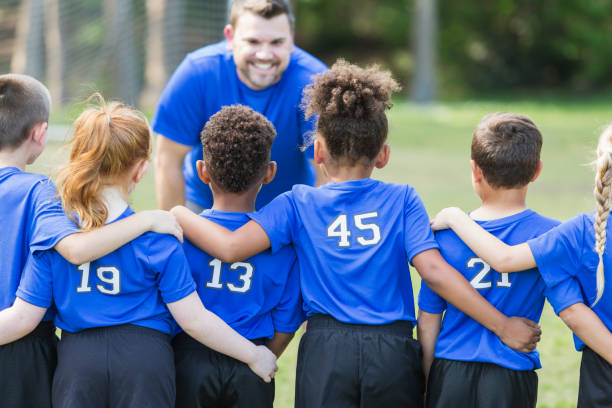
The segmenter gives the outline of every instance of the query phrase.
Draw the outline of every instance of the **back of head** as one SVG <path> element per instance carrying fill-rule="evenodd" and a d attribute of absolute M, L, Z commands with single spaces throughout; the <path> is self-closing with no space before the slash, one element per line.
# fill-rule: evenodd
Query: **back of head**
<path fill-rule="evenodd" d="M 243 193 L 255 183 L 260 183 L 270 160 L 270 152 L 276 133 L 274 126 L 261 114 L 248 107 L 241 105 L 225 106 L 218 112 L 211 116 L 201 133 L 201 139 L 206 167 L 212 180 L 216 186 L 229 193 Z"/>
<path fill-rule="evenodd" d="M 539 166 L 542 143 L 542 135 L 534 123 L 526 116 L 510 113 L 494 113 L 485 116 L 477 126 L 474 132 L 471 149 L 471 157 L 480 168 L 488 184 L 494 188 L 517 188 L 527 185 L 536 174 Z"/>
<path fill-rule="evenodd" d="M 270 19 L 279 15 L 286 14 L 293 32 L 295 22 L 295 18 L 291 8 L 290 3 L 286 0 L 234 0 L 231 5 L 229 19 L 231 25 L 235 28 L 239 17 L 246 12 L 252 13 L 266 19 Z"/>
<path fill-rule="evenodd" d="M 33 126 L 39 123 L 48 121 L 50 110 L 50 95 L 46 87 L 36 79 L 27 75 L 11 74 L 0 75 L 0 150 L 9 149 L 13 150 L 20 146 L 27 138 Z"/>
<path fill-rule="evenodd" d="M 82 229 L 87 230 L 101 226 L 105 223 L 108 212 L 100 197 L 100 193 L 104 187 L 121 181 L 138 161 L 149 158 L 150 150 L 150 132 L 148 122 L 142 113 L 119 102 L 105 103 L 99 94 L 93 96 L 99 100 L 98 106 L 87 109 L 74 122 L 74 135 L 70 143 L 70 158 L 68 163 L 61 168 L 58 176 L 59 192 L 64 208 L 70 217 L 77 218 Z"/>
<path fill-rule="evenodd" d="M 322 136 L 332 159 L 343 164 L 352 166 L 358 164 L 369 166 L 378 154 L 387 137 L 388 125 L 385 111 L 392 106 L 389 102 L 392 93 L 401 89 L 388 71 L 381 71 L 377 65 L 364 69 L 340 59 L 327 71 L 315 76 L 313 84 L 308 86 L 305 91 L 304 103 L 307 117 L 318 116 L 316 129 L 318 135 Z"/>

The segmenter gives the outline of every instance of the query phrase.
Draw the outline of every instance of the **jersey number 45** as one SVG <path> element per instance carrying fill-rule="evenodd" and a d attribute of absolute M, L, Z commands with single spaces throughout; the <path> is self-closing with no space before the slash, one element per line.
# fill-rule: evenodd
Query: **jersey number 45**
<path fill-rule="evenodd" d="M 363 246 L 370 246 L 375 245 L 380 242 L 381 238 L 380 226 L 373 222 L 365 223 L 366 220 L 378 217 L 378 211 L 359 214 L 353 215 L 352 218 L 353 224 L 355 228 L 366 233 L 359 234 L 356 238 L 357 243 Z M 351 247 L 351 243 L 349 239 L 353 234 L 349 229 L 349 216 L 346 214 L 340 214 L 327 228 L 327 238 L 339 238 L 338 243 L 338 247 L 343 248 Z"/>

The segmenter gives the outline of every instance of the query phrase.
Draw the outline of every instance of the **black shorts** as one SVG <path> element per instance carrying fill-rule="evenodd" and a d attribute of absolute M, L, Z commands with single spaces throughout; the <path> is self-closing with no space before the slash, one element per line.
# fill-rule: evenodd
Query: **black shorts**
<path fill-rule="evenodd" d="M 16 341 L 0 347 L 0 405 L 4 408 L 51 408 L 51 388 L 53 376 L 57 361 L 57 353 L 56 349 L 58 340 L 55 334 L 55 328 L 51 322 L 42 322 L 32 333 Z"/>
<path fill-rule="evenodd" d="M 235 359 L 208 348 L 184 333 L 179 333 L 172 342 L 175 358 L 177 394 L 176 408 L 201 408 L 205 407 L 228 408 L 272 408 L 274 399 L 274 382 L 266 383 L 254 373 L 250 369 L 247 365 Z M 265 340 L 250 340 L 259 345 L 265 344 Z"/>
<path fill-rule="evenodd" d="M 367 325 L 342 323 L 327 315 L 315 315 L 308 319 L 307 329 L 300 342 L 298 356 L 296 380 L 296 408 L 319 407 L 341 408 L 346 407 L 422 407 L 424 388 L 424 378 L 421 366 L 422 354 L 420 346 L 412 337 L 412 323 L 404 321 L 400 321 L 385 325 Z"/>
<path fill-rule="evenodd" d="M 490 363 L 457 361 L 436 358 L 433 362 L 428 380 L 426 406 L 440 408 L 444 407 L 479 408 L 524 408 L 536 406 L 537 396 L 538 378 L 535 370 L 513 370 Z"/>
<path fill-rule="evenodd" d="M 612 367 L 609 363 L 588 347 L 585 347 L 582 353 L 578 401 L 578 408 L 584 408 L 612 407 Z"/>
<path fill-rule="evenodd" d="M 156 408 L 173 407 L 175 399 L 175 375 L 173 354 L 170 342 L 170 336 L 159 331 L 134 325 L 122 325 L 90 329 L 75 333 L 63 332 L 58 348 L 58 364 L 53 383 L 52 395 L 54 408 L 82 407 L 95 408 L 114 408 L 143 407 Z"/>

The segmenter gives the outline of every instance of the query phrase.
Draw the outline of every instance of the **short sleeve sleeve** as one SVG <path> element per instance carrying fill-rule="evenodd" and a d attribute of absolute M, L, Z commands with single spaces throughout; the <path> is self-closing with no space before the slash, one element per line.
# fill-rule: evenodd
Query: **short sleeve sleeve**
<path fill-rule="evenodd" d="M 153 130 L 167 138 L 184 145 L 195 146 L 199 144 L 199 135 L 207 119 L 205 114 L 204 97 L 204 82 L 201 71 L 197 70 L 188 55 L 182 62 L 173 74 L 162 94 L 155 114 L 152 123 Z"/>
<path fill-rule="evenodd" d="M 297 225 L 297 216 L 291 192 L 286 192 L 278 196 L 263 208 L 255 213 L 250 213 L 249 217 L 263 228 L 267 235 L 271 243 L 271 249 L 274 254 L 284 246 L 291 244 L 293 240 L 293 233 L 294 229 Z"/>
<path fill-rule="evenodd" d="M 158 287 L 164 303 L 171 303 L 182 299 L 195 291 L 196 286 L 192 276 L 182 247 L 175 238 L 167 236 L 162 236 L 155 234 L 149 246 L 148 258 L 157 274 Z"/>
<path fill-rule="evenodd" d="M 77 227 L 66 215 L 61 205 L 61 202 L 56 197 L 56 189 L 52 182 L 48 180 L 44 180 L 39 183 L 36 189 L 34 200 L 34 209 L 32 223 L 30 231 L 30 252 L 46 250 L 53 248 L 59 241 L 68 235 L 79 232 Z"/>
<path fill-rule="evenodd" d="M 580 267 L 583 244 L 584 231 L 584 217 L 580 216 L 574 218 L 547 232 L 527 242 L 531 250 L 541 275 L 548 287 L 553 286 L 574 276 L 576 272 Z"/>
<path fill-rule="evenodd" d="M 299 273 L 299 266 L 294 253 L 293 259 L 289 266 L 290 269 L 285 287 L 279 304 L 273 309 L 271 313 L 275 331 L 285 333 L 292 333 L 296 331 L 306 318 L 302 308 L 302 300 L 300 288 Z"/>
<path fill-rule="evenodd" d="M 574 303 L 584 302 L 583 295 L 576 274 L 581 268 L 582 252 L 584 245 L 585 221 L 589 221 L 582 215 L 570 220 L 536 238 L 529 240 L 528 244 L 532 252 L 541 276 L 547 287 L 547 294 L 549 301 L 557 313 Z"/>
<path fill-rule="evenodd" d="M 405 241 L 405 250 L 409 261 L 418 254 L 426 250 L 439 248 L 431 229 L 428 215 L 420 198 L 413 189 L 409 187 L 406 197 L 406 205 L 404 209 Z"/>
<path fill-rule="evenodd" d="M 445 300 L 428 287 L 428 285 L 422 280 L 421 285 L 418 297 L 418 305 L 419 309 L 429 313 L 435 313 L 435 314 L 444 312 L 447 308 L 447 304 Z"/>
<path fill-rule="evenodd" d="M 51 251 L 42 251 L 34 254 L 30 254 L 26 263 L 16 296 L 30 304 L 40 307 L 48 308 L 51 306 L 53 298 L 52 281 L 52 261 L 53 259 Z"/>

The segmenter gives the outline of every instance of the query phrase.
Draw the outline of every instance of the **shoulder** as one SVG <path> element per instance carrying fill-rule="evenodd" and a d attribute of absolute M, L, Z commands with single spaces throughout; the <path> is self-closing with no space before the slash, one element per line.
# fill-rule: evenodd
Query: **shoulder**
<path fill-rule="evenodd" d="M 295 46 L 291 56 L 289 73 L 304 84 L 308 84 L 312 82 L 312 77 L 317 74 L 327 70 L 327 66 L 318 59 L 300 48 Z"/>
<path fill-rule="evenodd" d="M 183 75 L 200 75 L 208 73 L 213 73 L 223 69 L 226 69 L 228 64 L 232 59 L 231 53 L 227 48 L 225 41 L 200 48 L 187 54 L 182 62 L 176 70 Z"/>
<path fill-rule="evenodd" d="M 527 224 L 534 232 L 538 233 L 542 233 L 561 225 L 561 221 L 552 218 L 546 217 L 535 212 L 533 212 L 522 221 Z"/>

